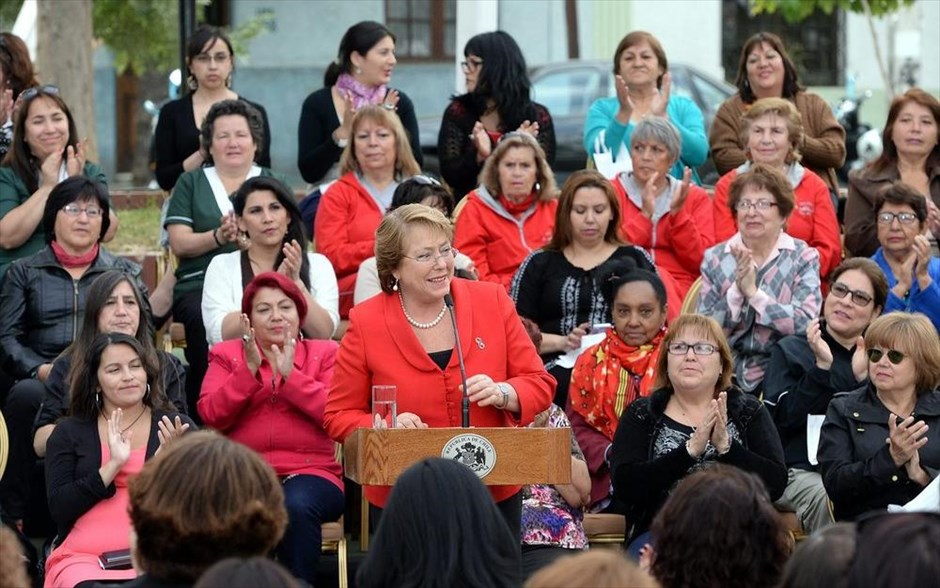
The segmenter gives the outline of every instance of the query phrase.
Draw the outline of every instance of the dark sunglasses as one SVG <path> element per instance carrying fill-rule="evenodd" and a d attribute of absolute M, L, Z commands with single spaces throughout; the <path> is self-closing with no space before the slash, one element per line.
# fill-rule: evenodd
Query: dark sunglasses
<path fill-rule="evenodd" d="M 830 292 L 838 298 L 843 299 L 851 293 L 851 301 L 859 306 L 866 306 L 873 301 L 873 297 L 863 291 L 859 290 L 852 291 L 844 284 L 840 282 L 836 282 L 830 287 Z"/>
<path fill-rule="evenodd" d="M 22 99 L 25 102 L 30 100 L 41 94 L 55 95 L 59 95 L 59 87 L 52 85 L 45 85 L 41 86 L 37 86 L 26 89 L 21 93 Z"/>
<path fill-rule="evenodd" d="M 886 351 L 879 349 L 868 349 L 866 353 L 869 359 L 873 363 L 878 363 L 882 358 L 886 354 L 890 363 L 896 365 L 900 364 L 906 356 L 901 352 L 893 349 Z"/>

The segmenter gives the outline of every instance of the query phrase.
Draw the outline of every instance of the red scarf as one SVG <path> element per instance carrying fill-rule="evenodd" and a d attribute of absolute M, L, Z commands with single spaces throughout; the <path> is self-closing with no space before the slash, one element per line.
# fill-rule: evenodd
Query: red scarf
<path fill-rule="evenodd" d="M 508 212 L 513 216 L 517 217 L 528 210 L 532 205 L 536 198 L 536 194 L 534 191 L 520 203 L 515 203 L 511 201 L 502 194 L 498 195 L 497 200 L 504 208 Z"/>
<path fill-rule="evenodd" d="M 89 266 L 96 258 L 99 252 L 99 244 L 95 243 L 91 249 L 87 253 L 76 255 L 68 253 L 57 241 L 53 240 L 50 245 L 56 259 L 65 268 L 73 268 Z"/>
<path fill-rule="evenodd" d="M 578 359 L 572 374 L 569 398 L 573 410 L 584 417 L 585 421 L 612 441 L 622 412 L 636 399 L 650 395 L 655 377 L 655 370 L 666 328 L 664 326 L 647 344 L 636 347 L 626 345 L 613 328 L 608 329 L 605 340 L 584 352 Z"/>

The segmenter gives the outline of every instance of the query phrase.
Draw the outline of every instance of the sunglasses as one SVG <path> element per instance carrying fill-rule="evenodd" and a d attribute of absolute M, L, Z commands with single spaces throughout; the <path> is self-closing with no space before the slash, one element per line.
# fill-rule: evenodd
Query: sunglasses
<path fill-rule="evenodd" d="M 21 93 L 22 99 L 25 102 L 30 100 L 41 94 L 55 95 L 59 95 L 59 87 L 52 85 L 45 85 L 41 86 L 37 86 L 26 89 Z"/>
<path fill-rule="evenodd" d="M 887 355 L 889 362 L 894 365 L 900 364 L 905 359 L 905 354 L 894 349 L 886 351 L 879 349 L 867 349 L 867 356 L 872 363 L 878 363 L 884 355 Z"/>
<path fill-rule="evenodd" d="M 859 290 L 851 291 L 848 286 L 840 282 L 835 282 L 830 289 L 830 293 L 840 299 L 844 299 L 847 295 L 851 294 L 851 298 L 852 302 L 859 306 L 865 307 L 873 301 L 873 297 L 863 291 Z"/>

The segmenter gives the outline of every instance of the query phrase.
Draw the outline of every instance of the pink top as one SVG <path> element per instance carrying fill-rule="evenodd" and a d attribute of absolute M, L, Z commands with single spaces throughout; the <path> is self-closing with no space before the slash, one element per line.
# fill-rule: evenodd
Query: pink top
<path fill-rule="evenodd" d="M 102 570 L 97 557 L 104 552 L 130 548 L 129 534 L 131 529 L 129 511 L 128 479 L 141 471 L 145 462 L 147 446 L 132 451 L 128 460 L 114 479 L 115 495 L 99 502 L 76 521 L 66 538 L 50 555 L 46 563 L 45 587 L 73 586 L 80 582 L 90 580 L 130 580 L 137 576 L 136 570 Z M 101 464 L 107 463 L 110 459 L 110 452 L 107 443 L 101 443 Z"/>

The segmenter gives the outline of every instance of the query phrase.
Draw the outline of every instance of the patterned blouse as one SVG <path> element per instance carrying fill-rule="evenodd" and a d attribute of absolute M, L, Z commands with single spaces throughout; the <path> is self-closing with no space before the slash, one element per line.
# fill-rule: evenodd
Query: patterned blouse
<path fill-rule="evenodd" d="M 663 424 L 653 441 L 653 460 L 670 453 L 680 446 L 685 446 L 694 431 L 692 427 L 680 423 L 665 415 L 663 415 Z M 709 440 L 703 454 L 696 458 L 696 463 L 689 468 L 688 474 L 701 470 L 717 462 L 717 450 Z M 729 440 L 744 444 L 735 423 L 729 420 L 727 426 Z"/>
<path fill-rule="evenodd" d="M 774 250 L 762 266 L 757 269 L 757 294 L 749 299 L 745 298 L 735 282 L 736 260 L 730 249 L 731 245 L 744 245 L 739 232 L 729 240 L 707 250 L 702 265 L 702 282 L 696 312 L 712 317 L 722 326 L 735 357 L 736 384 L 746 392 L 755 393 L 762 383 L 766 364 L 769 360 L 771 347 L 784 336 L 805 333 L 809 322 L 819 315 L 821 304 L 819 255 L 815 249 L 785 233 L 780 233 Z"/>
<path fill-rule="evenodd" d="M 589 546 L 583 526 L 583 510 L 568 504 L 554 486 L 541 484 L 525 486 L 523 490 L 521 518 L 521 540 L 523 545 L 547 545 L 570 549 L 585 549 Z M 570 423 L 563 410 L 553 403 L 549 409 L 547 427 L 554 428 L 570 427 Z M 571 456 L 584 461 L 584 457 L 572 432 L 571 437 Z"/>

